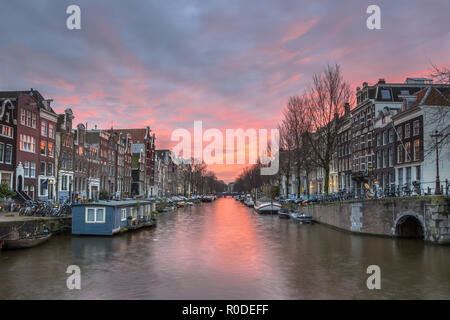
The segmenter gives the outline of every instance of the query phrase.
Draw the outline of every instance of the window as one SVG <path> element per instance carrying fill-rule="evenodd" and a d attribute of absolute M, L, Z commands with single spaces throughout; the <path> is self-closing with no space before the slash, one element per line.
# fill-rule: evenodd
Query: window
<path fill-rule="evenodd" d="M 405 125 L 405 138 L 409 138 L 410 136 L 410 124 L 408 123 L 406 124 Z"/>
<path fill-rule="evenodd" d="M 54 138 L 55 131 L 54 130 L 54 124 L 50 123 L 49 122 L 48 129 L 48 135 L 50 138 Z"/>
<path fill-rule="evenodd" d="M 32 122 L 31 126 L 34 128 L 38 127 L 37 126 L 37 117 L 36 113 L 33 112 L 32 115 Z"/>
<path fill-rule="evenodd" d="M 403 139 L 403 133 L 402 126 L 400 126 L 396 128 L 398 136 L 398 139 L 401 140 Z"/>
<path fill-rule="evenodd" d="M 54 151 L 53 144 L 52 142 L 48 142 L 48 155 L 49 157 L 53 157 L 54 155 Z"/>
<path fill-rule="evenodd" d="M 4 160 L 4 143 L 0 143 L 0 162 L 3 162 Z"/>
<path fill-rule="evenodd" d="M 421 151 L 420 140 L 418 139 L 414 141 L 414 160 L 420 160 L 420 155 Z"/>
<path fill-rule="evenodd" d="M 411 142 L 406 142 L 405 145 L 406 150 L 405 161 L 407 162 L 411 161 Z"/>
<path fill-rule="evenodd" d="M 387 132 L 385 131 L 383 131 L 383 145 L 386 145 L 387 143 Z"/>
<path fill-rule="evenodd" d="M 48 126 L 47 128 L 47 123 L 46 121 L 42 121 L 41 124 L 41 135 L 45 137 L 47 136 Z"/>
<path fill-rule="evenodd" d="M 6 146 L 5 163 L 10 164 L 12 163 L 12 155 L 13 149 L 12 145 L 8 144 Z"/>
<path fill-rule="evenodd" d="M 121 208 L 121 221 L 125 221 L 127 218 L 126 213 L 127 215 L 127 211 L 124 207 L 122 210 Z"/>
<path fill-rule="evenodd" d="M 32 126 L 32 113 L 31 111 L 27 111 L 27 116 L 26 125 L 30 127 Z"/>
<path fill-rule="evenodd" d="M 40 154 L 46 156 L 47 154 L 47 142 L 43 140 L 41 140 L 40 145 Z"/>
<path fill-rule="evenodd" d="M 36 144 L 36 138 L 34 138 L 34 137 L 22 134 L 20 134 L 20 150 L 23 151 L 32 152 L 34 153 L 35 152 Z"/>
<path fill-rule="evenodd" d="M 136 219 L 136 213 L 137 215 L 136 210 L 136 208 L 130 208 L 130 215 L 134 218 L 132 219 Z"/>
<path fill-rule="evenodd" d="M 416 180 L 420 181 L 421 179 L 421 166 L 416 166 Z"/>
<path fill-rule="evenodd" d="M 24 164 L 24 175 L 25 177 L 29 177 L 29 171 L 30 163 L 27 161 L 25 161 Z"/>
<path fill-rule="evenodd" d="M 24 125 L 25 125 L 26 119 L 26 110 L 24 109 L 22 109 L 21 118 L 21 124 Z"/>
<path fill-rule="evenodd" d="M 386 168 L 388 161 L 388 154 L 386 149 L 384 150 L 383 151 L 383 168 Z"/>
<path fill-rule="evenodd" d="M 377 134 L 376 136 L 377 142 L 377 146 L 381 146 L 381 134 Z"/>
<path fill-rule="evenodd" d="M 399 168 L 398 171 L 398 178 L 399 186 L 403 186 L 403 168 Z"/>
<path fill-rule="evenodd" d="M 61 154 L 61 168 L 65 169 L 66 167 L 66 154 L 67 153 L 63 152 Z"/>
<path fill-rule="evenodd" d="M 105 208 L 86 208 L 85 221 L 87 223 L 105 223 Z"/>
<path fill-rule="evenodd" d="M 406 170 L 406 184 L 409 186 L 411 183 L 411 167 L 407 167 Z"/>
<path fill-rule="evenodd" d="M 386 89 L 383 89 L 381 90 L 382 100 L 390 100 L 391 98 L 390 90 Z"/>
<path fill-rule="evenodd" d="M 403 149 L 402 145 L 399 144 L 397 147 L 397 163 L 402 163 L 403 161 Z"/>
<path fill-rule="evenodd" d="M 377 154 L 377 168 L 380 169 L 382 164 L 382 155 L 381 151 L 378 151 Z"/>
<path fill-rule="evenodd" d="M 419 120 L 415 120 L 413 123 L 413 135 L 415 136 L 419 135 L 420 129 L 420 124 Z"/>
<path fill-rule="evenodd" d="M 53 165 L 52 163 L 48 163 L 47 166 L 47 175 L 49 176 L 53 176 Z"/>
<path fill-rule="evenodd" d="M 67 154 L 67 169 L 72 169 L 72 156 L 69 154 Z"/>
<path fill-rule="evenodd" d="M 39 174 L 41 175 L 45 175 L 46 167 L 46 163 L 44 162 L 40 162 L 40 169 Z M 42 192 L 41 193 L 42 195 Z"/>
<path fill-rule="evenodd" d="M 389 143 L 392 143 L 394 140 L 394 134 L 393 129 L 389 129 Z"/>
<path fill-rule="evenodd" d="M 36 175 L 36 163 L 32 162 L 31 164 L 30 162 L 30 178 L 34 178 Z"/>
<path fill-rule="evenodd" d="M 63 175 L 62 177 L 61 190 L 63 191 L 67 191 L 67 175 Z"/>
<path fill-rule="evenodd" d="M 394 152 L 393 148 L 389 148 L 389 167 L 393 167 L 394 153 L 392 152 Z"/>
<path fill-rule="evenodd" d="M 0 133 L 1 135 L 6 137 L 13 138 L 13 128 L 5 125 L 0 125 Z"/>

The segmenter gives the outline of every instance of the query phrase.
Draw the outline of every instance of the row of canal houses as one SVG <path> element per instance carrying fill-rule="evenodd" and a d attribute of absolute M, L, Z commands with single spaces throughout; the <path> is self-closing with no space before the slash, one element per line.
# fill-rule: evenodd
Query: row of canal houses
<path fill-rule="evenodd" d="M 450 130 L 450 84 L 434 84 L 432 80 L 424 78 L 407 78 L 404 83 L 388 83 L 382 78 L 372 86 L 366 82 L 356 89 L 356 106 L 346 105 L 330 167 L 329 186 L 329 193 L 341 192 L 364 195 L 366 190 L 364 185 L 369 185 L 371 189 L 383 192 L 395 190 L 416 190 L 422 193 L 435 192 L 436 168 L 435 138 L 431 137 L 437 130 L 447 142 L 439 143 L 439 163 L 441 185 L 442 189 L 446 190 L 445 179 L 450 180 L 450 146 L 448 142 Z M 288 188 L 281 182 L 281 194 L 295 196 L 299 182 L 302 194 L 322 194 L 324 190 L 324 170 L 316 167 L 307 175 L 303 172 L 299 180 L 294 176 L 296 171 L 293 167 Z"/>
<path fill-rule="evenodd" d="M 70 107 L 58 115 L 51 106 L 52 100 L 44 98 L 37 90 L 32 89 L 25 91 L 4 91 L 0 93 L 0 181 L 16 192 L 17 200 L 60 200 L 71 199 L 77 201 L 89 199 L 99 199 L 101 192 L 103 197 L 119 199 L 126 197 L 148 197 L 156 195 L 155 182 L 155 165 L 156 161 L 155 136 L 148 127 L 140 129 L 113 129 L 103 130 L 95 128 L 88 128 L 86 124 L 79 123 L 74 127 L 74 115 Z"/>

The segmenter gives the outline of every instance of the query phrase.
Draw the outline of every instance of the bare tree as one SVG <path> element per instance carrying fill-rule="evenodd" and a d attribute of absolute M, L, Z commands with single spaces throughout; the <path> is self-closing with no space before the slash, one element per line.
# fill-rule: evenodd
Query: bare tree
<path fill-rule="evenodd" d="M 450 108 L 446 107 L 442 107 L 438 108 L 435 108 L 431 110 L 428 110 L 429 123 L 432 123 L 434 127 L 434 131 L 438 131 L 442 135 L 437 141 L 433 139 L 433 143 L 428 146 L 424 146 L 424 157 L 426 157 L 435 151 L 436 147 L 441 148 L 448 145 L 450 142 L 450 123 L 449 125 L 448 120 L 450 113 Z M 450 67 L 439 67 L 433 64 L 432 65 L 433 72 L 430 75 L 433 79 L 435 83 L 437 82 L 436 90 L 440 90 L 439 86 L 446 87 L 450 86 Z"/>
<path fill-rule="evenodd" d="M 346 102 L 350 102 L 352 96 L 349 84 L 344 80 L 339 66 L 337 64 L 333 66 L 329 65 L 319 74 L 313 75 L 313 82 L 307 93 L 307 115 L 310 119 L 310 127 L 305 136 L 310 144 L 312 155 L 311 159 L 318 167 L 323 169 L 324 175 L 324 192 L 328 195 L 330 166 L 337 141 L 338 132 L 342 122 L 341 118 L 345 111 L 344 106 Z"/>
<path fill-rule="evenodd" d="M 312 168 L 310 160 L 310 150 L 309 145 L 305 139 L 305 135 L 311 127 L 310 118 L 308 115 L 307 100 L 306 94 L 301 96 L 294 96 L 290 97 L 287 105 L 283 113 L 284 117 L 284 121 L 287 127 L 287 133 L 291 138 L 293 142 L 293 164 L 297 181 L 299 181 L 296 192 L 298 197 L 301 195 L 301 173 L 303 169 L 308 175 Z"/>

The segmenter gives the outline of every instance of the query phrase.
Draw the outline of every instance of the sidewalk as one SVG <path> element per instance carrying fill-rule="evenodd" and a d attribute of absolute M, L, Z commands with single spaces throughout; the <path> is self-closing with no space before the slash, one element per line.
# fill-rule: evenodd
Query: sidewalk
<path fill-rule="evenodd" d="M 51 217 L 31 216 L 19 216 L 19 212 L 12 212 L 6 213 L 2 212 L 1 214 L 0 212 L 0 223 L 3 222 L 15 222 L 32 221 L 44 219 L 45 220 L 50 220 L 58 218 L 59 217 Z M 12 214 L 15 216 L 6 216 L 9 215 Z"/>

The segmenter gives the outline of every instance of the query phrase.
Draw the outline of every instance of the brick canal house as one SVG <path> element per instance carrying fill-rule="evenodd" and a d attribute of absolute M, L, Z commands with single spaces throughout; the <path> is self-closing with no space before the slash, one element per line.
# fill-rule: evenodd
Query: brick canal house
<path fill-rule="evenodd" d="M 346 193 L 351 191 L 351 184 L 352 162 L 352 155 L 351 150 L 352 146 L 351 139 L 351 126 L 350 109 L 350 105 L 346 102 L 345 109 L 345 113 L 342 119 L 342 124 L 339 130 L 338 135 L 338 145 L 337 149 L 338 163 L 338 177 L 339 191 Z"/>
<path fill-rule="evenodd" d="M 131 196 L 131 184 L 132 180 L 131 173 L 131 166 L 132 162 L 131 153 L 131 135 L 119 132 L 115 132 L 114 136 L 114 140 L 117 148 L 116 155 L 116 198 L 120 198 L 127 197 Z"/>
<path fill-rule="evenodd" d="M 402 95 L 403 100 L 402 107 L 397 114 L 392 117 L 393 123 L 397 132 L 395 144 L 396 155 L 395 164 L 395 178 L 401 192 L 415 191 L 417 193 L 428 193 L 428 188 L 434 192 L 436 175 L 436 164 L 435 139 L 430 136 L 437 131 L 445 136 L 449 134 L 450 115 L 448 111 L 450 107 L 450 85 L 433 85 L 423 89 L 413 94 L 406 94 Z M 450 145 L 447 143 L 442 143 L 439 147 L 440 156 L 439 161 L 440 174 L 442 178 L 450 176 Z"/>
<path fill-rule="evenodd" d="M 378 111 L 374 119 L 374 133 L 373 135 L 374 139 L 373 144 L 374 156 L 375 154 L 373 173 L 376 180 L 374 182 L 377 187 L 377 192 L 390 192 L 394 191 L 395 185 L 395 174 L 394 170 L 395 150 L 396 150 L 395 145 L 396 138 L 394 129 L 392 125 L 392 116 L 396 114 L 398 110 L 386 107 L 382 110 Z"/>
<path fill-rule="evenodd" d="M 117 133 L 126 134 L 130 135 L 132 144 L 137 144 L 142 145 L 138 148 L 144 147 L 144 176 L 139 178 L 139 179 L 143 178 L 143 184 L 142 195 L 149 196 L 151 197 L 156 195 L 155 176 L 156 157 L 155 148 L 155 134 L 151 130 L 149 126 L 145 128 L 129 129 L 114 129 L 113 131 Z M 139 183 L 138 180 L 134 182 Z"/>
<path fill-rule="evenodd" d="M 74 197 L 79 200 L 87 199 L 88 195 L 87 189 L 88 191 L 87 167 L 88 169 L 87 160 L 85 156 L 87 147 L 86 140 L 86 126 L 83 124 L 78 124 L 74 132 L 73 149 L 74 147 L 74 170 L 73 174 L 74 184 Z"/>
<path fill-rule="evenodd" d="M 67 199 L 73 200 L 74 182 L 74 167 L 76 163 L 74 159 L 75 155 L 74 144 L 74 132 L 72 128 L 72 124 L 74 117 L 72 110 L 70 108 L 65 110 L 63 114 L 59 114 L 58 118 L 56 134 L 56 141 L 55 170 L 58 192 L 59 201 L 63 201 Z M 44 164 L 41 162 L 41 170 L 44 170 Z M 50 168 L 47 165 L 47 167 L 50 172 Z"/>
<path fill-rule="evenodd" d="M 362 89 L 358 86 L 356 94 L 357 98 L 357 106 L 351 111 L 352 125 L 352 171 L 353 189 L 356 194 L 363 195 L 365 191 L 364 185 L 367 183 L 373 189 L 376 178 L 374 171 L 375 156 L 373 140 L 374 130 L 373 122 L 375 115 L 387 108 L 391 110 L 400 110 L 403 103 L 402 95 L 413 94 L 422 89 L 430 85 L 431 81 L 427 79 L 419 78 L 407 78 L 405 83 L 386 83 L 385 79 L 380 79 L 377 84 L 370 86 L 364 81 Z"/>
<path fill-rule="evenodd" d="M 131 192 L 132 196 L 140 197 L 144 197 L 145 193 L 145 144 L 131 144 L 132 165 L 131 170 L 132 175 Z"/>
<path fill-rule="evenodd" d="M 13 182 L 15 162 L 16 137 L 17 119 L 15 112 L 17 109 L 15 105 L 16 100 L 16 96 L 5 95 L 4 99 L 0 92 L 0 166 L 0 182 L 7 184 L 10 189 L 14 189 L 14 182 Z"/>
<path fill-rule="evenodd" d="M 108 156 L 111 156 L 111 146 L 110 140 L 111 132 L 104 130 L 99 130 L 96 129 L 87 131 L 87 141 L 90 146 L 93 153 L 92 156 L 92 160 L 97 159 L 97 161 L 92 161 L 93 167 L 93 174 L 98 180 L 98 190 L 96 185 L 93 185 L 95 192 L 104 191 L 108 191 L 110 188 L 110 161 Z"/>
<path fill-rule="evenodd" d="M 57 115 L 53 110 L 50 105 L 51 100 L 46 100 L 39 111 L 39 117 L 38 130 L 40 134 L 39 137 L 39 160 L 35 166 L 30 163 L 30 177 L 33 170 L 37 175 L 37 198 L 40 200 L 56 200 L 55 183 L 55 146 Z M 25 163 L 25 169 L 27 166 Z M 36 170 L 40 170 L 37 173 Z"/>

